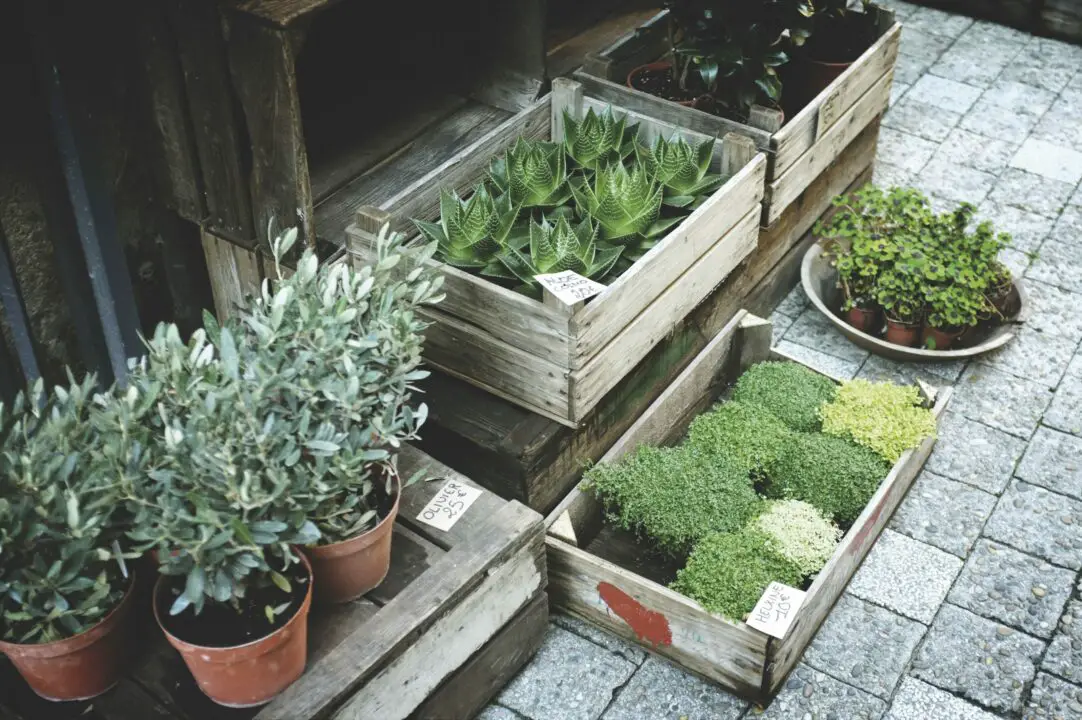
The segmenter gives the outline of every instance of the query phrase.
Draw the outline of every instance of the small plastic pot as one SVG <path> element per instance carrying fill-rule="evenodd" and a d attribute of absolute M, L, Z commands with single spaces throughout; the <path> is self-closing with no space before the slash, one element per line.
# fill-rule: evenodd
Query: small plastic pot
<path fill-rule="evenodd" d="M 154 588 L 154 616 L 170 644 L 180 653 L 201 691 L 217 704 L 233 708 L 255 707 L 269 702 L 302 675 L 306 664 L 307 648 L 307 623 L 312 597 L 312 566 L 302 554 L 300 559 L 309 574 L 308 589 L 300 607 L 286 624 L 266 636 L 243 645 L 228 647 L 207 647 L 191 644 L 178 638 L 165 629 L 160 616 L 158 599 L 163 590 L 166 577 L 161 575 Z"/>
<path fill-rule="evenodd" d="M 116 685 L 123 673 L 130 653 L 131 631 L 131 611 L 137 583 L 133 572 L 128 590 L 116 608 L 93 627 L 73 637 L 42 644 L 17 644 L 0 641 L 0 651 L 7 656 L 34 692 L 42 698 L 52 701 L 72 701 L 85 700 L 101 695 Z"/>
<path fill-rule="evenodd" d="M 942 329 L 925 326 L 922 333 L 921 344 L 925 349 L 940 351 L 950 349 L 957 340 L 965 332 L 965 328 L 951 329 Z"/>
<path fill-rule="evenodd" d="M 634 85 L 633 81 L 640 73 L 657 70 L 663 70 L 670 71 L 672 68 L 672 63 L 668 61 L 657 61 L 636 67 L 630 71 L 626 79 L 626 83 L 629 88 L 635 89 L 639 89 Z M 704 101 L 705 95 L 688 100 L 670 100 L 667 98 L 661 98 L 688 107 L 693 107 L 698 108 Z"/>
<path fill-rule="evenodd" d="M 921 331 L 921 323 L 907 323 L 895 320 L 887 317 L 886 322 L 887 328 L 885 338 L 886 342 L 901 346 L 910 347 L 916 346 L 920 339 Z"/>
<path fill-rule="evenodd" d="M 863 333 L 874 334 L 879 328 L 880 309 L 878 307 L 869 309 L 854 306 L 846 312 L 845 318 L 847 323 Z"/>
<path fill-rule="evenodd" d="M 337 604 L 351 601 L 370 591 L 382 583 L 389 570 L 393 526 L 398 513 L 401 493 L 400 479 L 396 476 L 394 480 L 395 499 L 391 510 L 374 528 L 347 540 L 326 545 L 310 546 L 302 549 L 311 562 L 315 580 L 315 597 L 318 604 Z"/>

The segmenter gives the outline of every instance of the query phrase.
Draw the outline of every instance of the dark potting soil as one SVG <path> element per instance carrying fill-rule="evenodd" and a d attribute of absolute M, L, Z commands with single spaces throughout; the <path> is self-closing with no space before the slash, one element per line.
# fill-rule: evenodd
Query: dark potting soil
<path fill-rule="evenodd" d="M 705 88 L 700 87 L 700 93 L 684 91 L 674 79 L 671 69 L 665 68 L 662 69 L 648 69 L 639 72 L 632 77 L 631 83 L 634 88 L 658 97 L 675 102 L 684 102 L 693 100 L 705 93 Z"/>
<path fill-rule="evenodd" d="M 828 22 L 818 22 L 814 32 L 807 42 L 804 49 L 808 59 L 820 62 L 833 63 L 850 63 L 859 58 L 873 43 L 875 39 L 874 17 L 864 13 L 848 12 L 844 16 L 832 19 Z"/>
<path fill-rule="evenodd" d="M 166 577 L 155 600 L 160 618 L 166 630 L 178 639 L 199 646 L 217 648 L 239 646 L 264 638 L 289 622 L 299 610 L 307 593 L 310 580 L 307 570 L 301 562 L 296 562 L 281 573 L 289 580 L 291 591 L 287 594 L 267 580 L 267 587 L 248 587 L 246 597 L 239 602 L 239 611 L 230 603 L 219 603 L 208 600 L 198 616 L 190 607 L 174 617 L 169 615 L 169 608 L 184 589 L 185 577 Z M 277 607 L 288 602 L 290 607 L 276 617 L 272 624 L 265 615 L 265 606 Z"/>

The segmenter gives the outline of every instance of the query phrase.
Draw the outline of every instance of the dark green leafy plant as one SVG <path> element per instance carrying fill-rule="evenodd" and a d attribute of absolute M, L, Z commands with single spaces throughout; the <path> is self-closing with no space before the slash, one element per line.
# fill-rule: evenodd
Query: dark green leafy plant
<path fill-rule="evenodd" d="M 674 207 L 694 209 L 721 185 L 723 179 L 721 175 L 709 173 L 709 168 L 713 157 L 714 139 L 706 140 L 694 147 L 675 134 L 669 142 L 659 135 L 652 149 L 636 143 L 636 154 L 640 163 L 663 187 L 663 204 Z"/>
<path fill-rule="evenodd" d="M 510 194 L 506 193 L 497 198 L 493 198 L 482 182 L 467 201 L 462 201 L 453 191 L 441 190 L 440 208 L 441 214 L 439 224 L 414 219 L 413 223 L 427 240 L 437 244 L 439 259 L 452 266 L 474 270 L 480 270 L 490 265 L 507 241 L 519 216 L 520 206 L 512 203 Z"/>
<path fill-rule="evenodd" d="M 906 450 L 916 447 L 926 438 L 934 436 L 936 431 L 936 421 L 931 409 L 925 408 L 916 386 L 902 386 L 891 383 L 874 383 L 857 379 L 842 384 L 835 399 L 821 408 L 824 433 L 849 439 L 876 452 L 890 463 L 896 462 Z"/>
<path fill-rule="evenodd" d="M 573 226 L 566 217 L 560 216 L 553 225 L 544 216 L 540 223 L 531 222 L 529 229 L 529 245 L 527 254 L 514 247 L 507 247 L 498 257 L 499 264 L 507 271 L 504 277 L 518 279 L 530 294 L 540 295 L 540 287 L 534 277 L 539 274 L 554 273 L 570 270 L 590 279 L 602 279 L 610 272 L 623 250 L 620 246 L 613 247 L 601 244 L 598 240 L 598 228 L 589 217 Z M 496 273 L 490 270 L 486 274 Z"/>
<path fill-rule="evenodd" d="M 689 427 L 687 444 L 704 453 L 722 455 L 736 464 L 748 475 L 758 479 L 768 476 L 787 445 L 791 440 L 792 433 L 779 418 L 759 406 L 730 400 L 695 418 Z"/>
<path fill-rule="evenodd" d="M 588 170 L 598 170 L 605 166 L 620 163 L 633 152 L 639 125 L 626 126 L 626 115 L 616 119 L 610 107 L 599 115 L 590 107 L 581 121 L 577 121 L 565 109 L 564 114 L 565 136 L 563 142 L 567 155 L 581 168 Z"/>
<path fill-rule="evenodd" d="M 736 383 L 732 396 L 734 401 L 763 408 L 795 430 L 809 432 L 818 430 L 821 425 L 819 410 L 825 404 L 833 400 L 837 391 L 837 385 L 832 380 L 796 363 L 786 362 L 763 362 L 755 365 L 743 373 Z"/>
<path fill-rule="evenodd" d="M 493 160 L 490 166 L 490 177 L 502 196 L 509 199 L 510 206 L 526 208 L 554 208 L 568 203 L 571 199 L 564 148 L 559 144 L 521 138 L 503 155 Z"/>

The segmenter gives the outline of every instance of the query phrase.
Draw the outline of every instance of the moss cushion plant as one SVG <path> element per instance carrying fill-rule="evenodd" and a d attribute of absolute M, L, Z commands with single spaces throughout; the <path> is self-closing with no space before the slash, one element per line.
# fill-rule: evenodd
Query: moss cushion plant
<path fill-rule="evenodd" d="M 796 565 L 802 576 L 809 576 L 819 571 L 831 557 L 841 537 L 841 530 L 811 504 L 797 500 L 781 500 L 769 503 L 765 511 L 753 521 L 752 526 L 768 537 L 774 550 Z"/>
<path fill-rule="evenodd" d="M 764 408 L 794 430 L 812 432 L 820 429 L 821 423 L 819 412 L 821 406 L 833 400 L 838 386 L 830 379 L 796 363 L 786 362 L 763 362 L 754 366 L 741 375 L 735 386 L 732 397 L 734 401 L 755 405 Z"/>
<path fill-rule="evenodd" d="M 718 406 L 695 419 L 689 427 L 687 444 L 705 452 L 723 455 L 758 477 L 768 475 L 793 433 L 783 422 L 762 408 L 755 405 L 733 401 Z"/>
<path fill-rule="evenodd" d="M 823 432 L 830 435 L 846 438 L 873 450 L 892 463 L 896 462 L 906 450 L 917 447 L 924 439 L 935 435 L 936 423 L 934 415 L 930 409 L 924 408 L 917 388 L 913 386 L 901 386 L 890 383 L 874 383 L 863 380 L 853 380 L 841 386 L 834 401 L 824 405 L 820 412 L 823 422 Z"/>

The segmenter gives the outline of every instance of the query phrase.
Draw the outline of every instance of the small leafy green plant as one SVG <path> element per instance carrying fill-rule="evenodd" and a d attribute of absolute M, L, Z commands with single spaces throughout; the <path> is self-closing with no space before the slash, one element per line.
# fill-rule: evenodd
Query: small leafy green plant
<path fill-rule="evenodd" d="M 687 444 L 704 453 L 722 455 L 738 465 L 747 474 L 755 480 L 769 476 L 775 464 L 792 436 L 792 432 L 781 420 L 760 406 L 734 400 L 719 405 L 710 411 L 699 416 L 689 426 Z"/>
<path fill-rule="evenodd" d="M 743 373 L 736 383 L 732 396 L 734 401 L 758 406 L 768 411 L 796 431 L 810 432 L 820 429 L 819 409 L 835 397 L 837 386 L 832 380 L 796 363 L 786 362 L 762 362 L 753 366 Z"/>
<path fill-rule="evenodd" d="M 906 450 L 916 447 L 925 439 L 936 434 L 936 420 L 931 410 L 924 407 L 916 386 L 902 386 L 891 383 L 875 383 L 857 379 L 842 384 L 835 399 L 822 407 L 823 433 L 849 439 L 874 451 L 891 463 L 896 462 Z"/>

